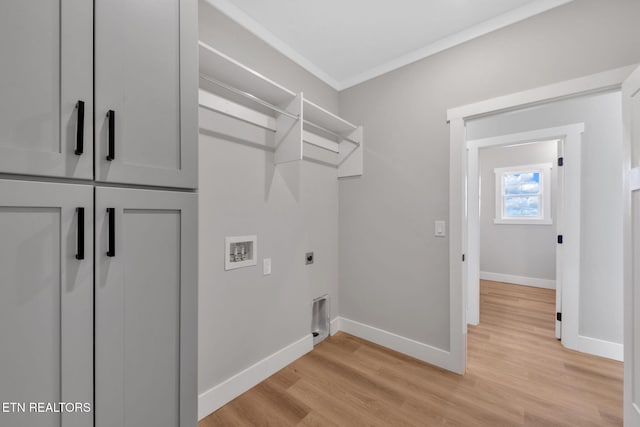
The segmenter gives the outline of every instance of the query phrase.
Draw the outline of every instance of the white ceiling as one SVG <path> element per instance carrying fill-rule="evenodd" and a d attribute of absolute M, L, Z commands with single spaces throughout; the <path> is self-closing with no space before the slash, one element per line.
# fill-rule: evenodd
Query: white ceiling
<path fill-rule="evenodd" d="M 307 0 L 206 0 L 211 4 L 275 48 L 336 89 L 341 90 L 446 49 L 569 2 L 573 0 Z"/>

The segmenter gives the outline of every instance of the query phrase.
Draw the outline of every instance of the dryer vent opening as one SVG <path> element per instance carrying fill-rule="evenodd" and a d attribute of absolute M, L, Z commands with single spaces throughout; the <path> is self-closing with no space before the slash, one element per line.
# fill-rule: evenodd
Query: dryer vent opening
<path fill-rule="evenodd" d="M 313 337 L 313 344 L 314 346 L 329 336 L 329 328 L 330 324 L 329 317 L 329 297 L 327 295 L 314 299 L 312 306 L 312 321 L 311 330 Z"/>

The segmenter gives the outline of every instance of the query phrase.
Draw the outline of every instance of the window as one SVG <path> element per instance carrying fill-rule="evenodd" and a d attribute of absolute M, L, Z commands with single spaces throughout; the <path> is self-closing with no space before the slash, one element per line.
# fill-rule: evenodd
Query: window
<path fill-rule="evenodd" d="M 494 169 L 496 180 L 496 215 L 493 223 L 500 224 L 551 224 L 550 197 L 550 177 L 551 163 L 546 164 L 530 165 L 505 168 L 498 168 Z"/>

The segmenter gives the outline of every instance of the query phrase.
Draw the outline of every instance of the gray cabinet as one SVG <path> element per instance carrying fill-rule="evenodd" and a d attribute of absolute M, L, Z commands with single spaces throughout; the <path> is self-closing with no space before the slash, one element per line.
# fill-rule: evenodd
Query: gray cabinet
<path fill-rule="evenodd" d="M 79 0 L 45 1 L 29 0 L 2 0 L 0 4 L 0 57 L 2 61 L 2 78 L 0 82 L 0 172 L 18 174 L 89 179 L 93 178 L 92 79 L 93 48 L 92 44 L 93 22 L 93 6 L 91 1 Z M 78 101 L 83 102 L 85 116 L 82 124 L 82 110 Z M 76 153 L 79 142 L 83 143 L 83 151 Z"/>
<path fill-rule="evenodd" d="M 190 188 L 197 187 L 197 2 L 193 0 L 160 0 L 152 2 L 141 0 L 70 0 L 52 1 L 30 0 L 3 0 L 0 4 L 0 53 L 3 77 L 0 84 L 0 173 L 86 179 L 94 179 L 94 142 L 95 146 L 95 179 L 104 182 Z"/>
<path fill-rule="evenodd" d="M 92 405 L 93 387 L 93 190 L 92 186 L 0 180 L 0 402 L 26 402 L 25 413 L 0 413 L 0 425 L 16 427 L 84 427 L 92 425 L 93 413 L 30 413 L 29 402 L 83 402 Z"/>
<path fill-rule="evenodd" d="M 197 406 L 196 386 L 197 344 L 197 216 L 196 194 L 175 192 L 96 187 L 96 264 L 95 371 L 96 427 L 188 427 L 196 426 Z"/>
<path fill-rule="evenodd" d="M 187 188 L 197 188 L 197 3 L 193 0 L 159 0 L 151 2 L 140 0 L 95 0 L 95 111 L 96 181 Z"/>
<path fill-rule="evenodd" d="M 193 427 L 197 426 L 197 226 L 195 193 L 99 187 L 95 183 L 113 183 L 176 188 L 197 188 L 197 0 L 1 0 L 0 5 L 0 54 L 3 77 L 0 81 L 0 174 L 16 174 L 16 180 L 0 180 L 0 402 L 78 402 L 91 404 L 91 412 L 59 413 L 0 413 L 0 424 L 15 427 L 140 427 L 144 426 Z M 88 185 L 21 181 L 20 175 L 86 179 Z"/>

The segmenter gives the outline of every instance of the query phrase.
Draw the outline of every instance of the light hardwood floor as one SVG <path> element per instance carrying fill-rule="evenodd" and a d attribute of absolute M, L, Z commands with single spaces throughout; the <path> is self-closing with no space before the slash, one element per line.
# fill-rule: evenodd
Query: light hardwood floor
<path fill-rule="evenodd" d="M 555 292 L 550 290 L 483 281 L 481 285 L 481 325 L 469 328 L 467 374 L 459 376 L 344 333 L 326 339 L 311 352 L 201 421 L 198 427 L 237 426 L 467 426 L 622 426 L 622 363 L 567 350 L 554 337 Z"/>

